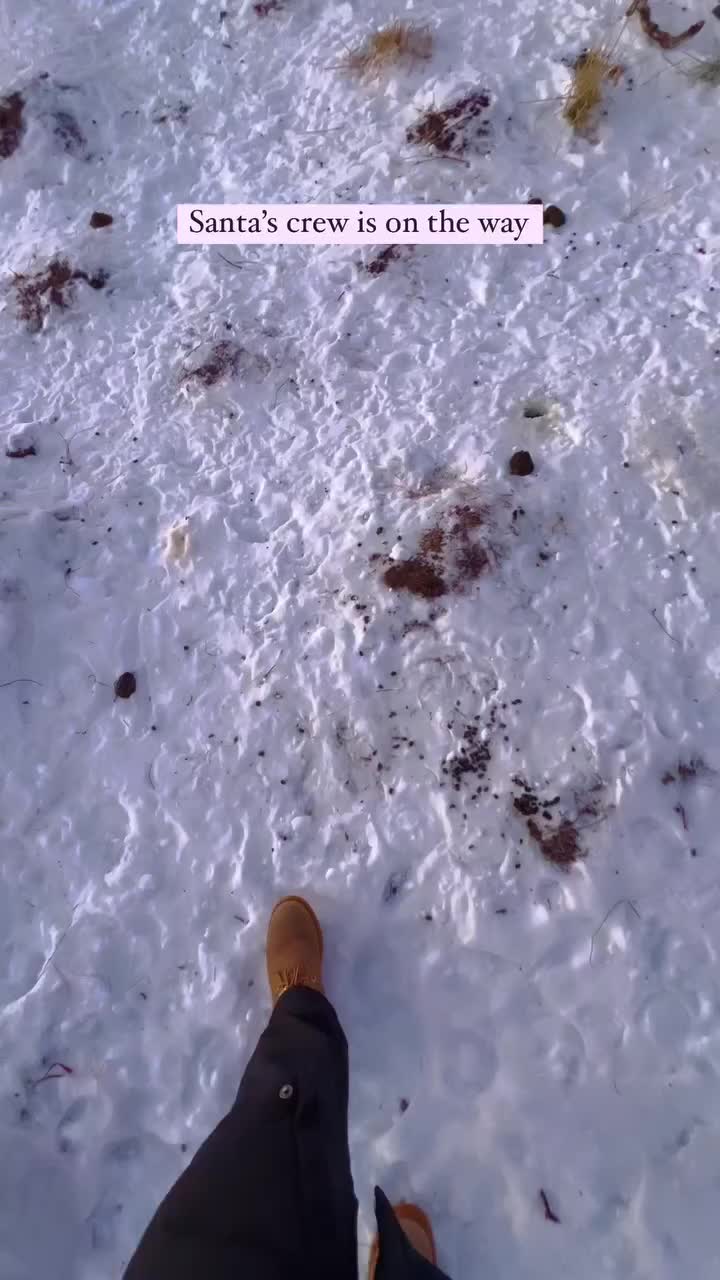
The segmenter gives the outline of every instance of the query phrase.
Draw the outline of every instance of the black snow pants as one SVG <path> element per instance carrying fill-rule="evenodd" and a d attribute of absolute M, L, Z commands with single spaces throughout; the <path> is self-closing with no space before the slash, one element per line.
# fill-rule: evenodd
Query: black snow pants
<path fill-rule="evenodd" d="M 201 1147 L 156 1212 L 125 1272 L 124 1280 L 358 1280 L 356 1231 L 357 1207 L 351 1172 L 348 1138 L 349 1049 L 335 1011 L 324 995 L 306 988 L 292 988 L 280 998 L 244 1074 L 232 1109 Z M 438 1269 L 421 1258 L 410 1245 L 381 1189 L 375 1188 L 375 1208 L 381 1247 L 375 1280 L 448 1280 Z"/>

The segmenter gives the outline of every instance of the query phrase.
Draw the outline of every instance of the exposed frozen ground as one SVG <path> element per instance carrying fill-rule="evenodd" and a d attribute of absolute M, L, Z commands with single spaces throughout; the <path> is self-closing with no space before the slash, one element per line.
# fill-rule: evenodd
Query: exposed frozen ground
<path fill-rule="evenodd" d="M 373 1182 L 432 1211 L 443 1264 L 452 1276 L 528 1280 L 583 1276 L 664 1280 L 717 1275 L 720 1112 L 718 785 L 720 373 L 717 90 L 692 87 L 631 24 L 614 52 L 629 76 L 611 92 L 596 144 L 573 138 L 558 113 L 564 66 L 591 40 L 619 34 L 621 9 L 532 2 L 407 9 L 434 26 L 437 50 L 429 63 L 368 89 L 332 68 L 345 48 L 398 11 L 303 0 L 260 19 L 249 5 L 120 3 L 26 0 L 3 9 L 0 92 L 25 95 L 22 145 L 1 163 L 3 421 L 37 456 L 0 460 L 2 821 L 0 920 L 0 1273 L 5 1280 L 118 1278 L 157 1202 L 226 1109 L 269 1010 L 262 951 L 268 912 L 281 892 L 306 891 L 326 926 L 329 988 L 349 1033 L 352 1058 L 351 1137 L 365 1266 Z M 539 249 L 421 248 L 377 277 L 357 269 L 368 254 L 339 248 L 242 250 L 180 249 L 174 243 L 175 203 L 185 201 L 516 201 L 533 194 L 562 205 L 569 221 Z M 427 602 L 383 585 L 384 557 L 407 558 L 454 506 L 491 506 L 492 567 L 464 589 Z M 467 164 L 419 158 L 404 137 L 418 110 L 481 84 L 492 92 L 492 150 Z M 40 270 L 58 253 L 82 270 L 111 273 L 102 291 L 78 282 L 74 300 L 33 336 L 18 319 L 10 273 Z M 525 784 L 578 832 L 583 858 L 565 870 L 548 863 L 530 834 Z M 182 373 L 220 338 L 246 348 L 236 375 L 209 388 Z M 701 2 L 653 11 L 673 31 L 706 17 L 694 54 L 717 51 L 720 23 Z M 488 746 L 488 775 L 453 783 L 449 764 L 470 724 Z M 191 545 L 185 562 L 164 558 L 167 529 L 187 518 Z M 113 681 L 125 670 L 138 677 L 133 698 L 113 700 Z M 508 474 L 515 449 L 533 453 L 533 475 Z M 57 111 L 75 118 L 84 142 L 59 130 Z M 94 209 L 112 213 L 112 228 L 87 227 Z M 540 1189 L 560 1222 L 546 1220 Z"/>

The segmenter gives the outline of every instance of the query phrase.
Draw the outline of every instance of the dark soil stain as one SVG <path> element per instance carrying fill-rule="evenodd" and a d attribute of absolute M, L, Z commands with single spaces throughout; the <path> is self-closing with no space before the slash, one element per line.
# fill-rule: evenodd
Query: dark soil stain
<path fill-rule="evenodd" d="M 686 782 L 695 777 L 712 772 L 700 757 L 694 757 L 686 762 L 679 761 L 675 773 L 668 771 L 663 775 L 661 780 L 664 786 L 674 782 Z"/>
<path fill-rule="evenodd" d="M 206 387 L 213 386 L 225 376 L 232 376 L 237 372 L 241 354 L 240 348 L 229 341 L 225 340 L 216 343 L 206 361 L 196 368 L 183 374 L 183 381 L 189 381 L 195 379 Z"/>
<path fill-rule="evenodd" d="M 397 261 L 410 257 L 413 252 L 413 246 L 408 244 L 392 244 L 384 248 L 363 267 L 366 273 L 375 276 L 384 274 L 392 262 Z"/>
<path fill-rule="evenodd" d="M 52 115 L 54 135 L 62 145 L 63 150 L 67 153 L 73 155 L 83 154 L 86 158 L 88 153 L 87 142 L 77 121 L 70 112 L 63 110 L 56 110 Z"/>
<path fill-rule="evenodd" d="M 100 270 L 91 275 L 84 271 L 73 268 L 65 258 L 54 258 L 43 270 L 30 275 L 15 273 L 13 284 L 16 292 L 19 315 L 32 333 L 39 332 L 51 307 L 67 308 L 72 300 L 75 281 L 82 280 L 95 289 L 103 289 L 109 278 L 108 272 Z"/>
<path fill-rule="evenodd" d="M 444 155 L 462 155 L 479 141 L 489 137 L 490 125 L 483 115 L 490 105 L 490 94 L 485 91 L 477 91 L 465 96 L 441 110 L 431 109 L 424 114 L 417 124 L 407 129 L 406 136 L 409 142 L 427 146 Z"/>
<path fill-rule="evenodd" d="M 532 474 L 534 470 L 534 463 L 531 454 L 525 450 L 521 450 L 514 453 L 511 458 L 509 464 L 510 475 L 525 476 Z"/>
<path fill-rule="evenodd" d="M 549 225 L 555 228 L 558 228 L 564 225 L 567 219 L 565 214 L 557 205 L 549 205 L 544 208 L 543 217 L 543 221 L 544 225 Z"/>
<path fill-rule="evenodd" d="M 252 353 L 240 346 L 228 340 L 221 340 L 213 345 L 207 357 L 199 365 L 183 374 L 181 382 L 186 383 L 196 381 L 205 387 L 212 387 L 223 378 L 236 376 L 240 372 L 247 374 L 255 373 L 260 376 L 266 375 L 270 369 L 270 363 L 265 356 Z"/>
<path fill-rule="evenodd" d="M 523 415 L 526 419 L 535 419 L 540 418 L 546 415 L 548 411 L 545 405 L 536 401 L 530 401 L 524 406 Z"/>
<path fill-rule="evenodd" d="M 19 146 L 24 130 L 23 112 L 25 104 L 22 95 L 17 91 L 0 100 L 0 159 L 9 158 Z"/>
<path fill-rule="evenodd" d="M 389 903 L 395 899 L 405 886 L 409 877 L 409 871 L 406 869 L 401 869 L 391 874 L 387 881 L 383 891 L 383 903 Z"/>
<path fill-rule="evenodd" d="M 6 457 L 13 459 L 21 459 L 36 455 L 37 452 L 34 444 L 27 447 L 15 449 L 6 449 Z"/>

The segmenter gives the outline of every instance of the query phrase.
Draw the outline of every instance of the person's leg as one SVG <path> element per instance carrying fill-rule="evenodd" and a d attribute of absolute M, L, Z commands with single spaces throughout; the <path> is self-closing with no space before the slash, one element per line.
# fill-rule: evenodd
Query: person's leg
<path fill-rule="evenodd" d="M 369 1280 L 449 1280 L 436 1264 L 435 1246 L 431 1227 L 426 1215 L 412 1206 L 401 1206 L 396 1213 L 380 1188 L 375 1187 L 375 1209 L 378 1228 L 378 1236 L 373 1247 L 370 1264 Z"/>
<path fill-rule="evenodd" d="M 289 934 L 278 948 L 271 946 L 273 925 L 268 940 L 269 974 L 277 1005 L 244 1074 L 233 1108 L 196 1154 L 155 1215 L 125 1275 L 125 1280 L 193 1280 L 201 1275 L 220 1280 L 355 1280 L 357 1276 L 356 1203 L 351 1175 L 347 1128 L 348 1092 L 348 1053 L 346 1040 L 334 1010 L 323 993 L 320 975 L 321 953 L 314 968 L 302 957 L 295 963 Z M 287 933 L 293 922 L 282 915 L 276 923 Z M 304 976 L 312 986 L 295 985 Z"/>

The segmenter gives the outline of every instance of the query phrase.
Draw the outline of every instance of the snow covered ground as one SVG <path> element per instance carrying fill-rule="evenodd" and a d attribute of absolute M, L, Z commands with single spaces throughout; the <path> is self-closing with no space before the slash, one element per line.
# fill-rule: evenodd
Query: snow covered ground
<path fill-rule="evenodd" d="M 364 1267 L 372 1230 L 371 1185 L 421 1201 L 433 1214 L 442 1262 L 452 1276 L 525 1280 L 589 1277 L 660 1280 L 717 1276 L 720 1193 L 719 730 L 720 288 L 718 89 L 697 87 L 670 64 L 719 53 L 720 25 L 709 0 L 656 4 L 652 16 L 673 32 L 706 18 L 693 42 L 666 56 L 617 5 L 450 3 L 406 10 L 434 28 L 433 58 L 369 86 L 336 69 L 346 47 L 398 14 L 386 1 L 291 0 L 263 16 L 235 0 L 127 0 L 11 0 L 0 16 L 0 94 L 23 97 L 20 144 L 0 162 L 2 425 L 0 468 L 0 702 L 2 757 L 0 936 L 0 1274 L 4 1280 L 118 1278 L 157 1203 L 227 1107 L 269 1010 L 262 951 L 269 909 L 282 892 L 306 892 L 326 926 L 328 985 L 352 1045 L 351 1135 Z M 175 245 L 175 204 L 186 201 L 515 202 L 534 195 L 562 206 L 568 221 L 538 248 L 418 248 L 371 275 L 368 251 L 330 248 L 192 249 Z M 420 111 L 480 87 L 490 92 L 491 143 L 460 161 L 429 156 L 405 140 Z M 625 77 L 608 91 L 595 142 L 574 136 L 559 111 L 569 63 L 592 41 L 617 39 Z M 21 280 L 63 258 L 87 277 L 57 281 L 20 314 Z M 409 558 L 432 598 L 396 588 Z M 179 525 L 190 541 L 184 558 L 165 555 L 168 530 Z M 231 367 L 215 382 L 208 370 L 222 341 Z M 517 450 L 531 452 L 532 474 L 510 473 Z M 122 672 L 137 678 L 131 698 L 113 696 Z M 112 226 L 90 228 L 93 211 L 112 214 Z"/>

